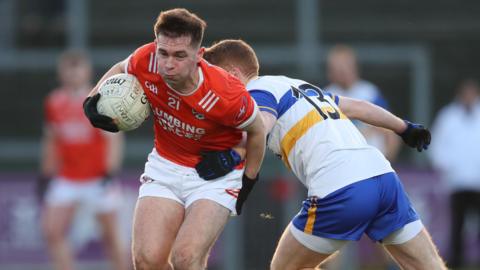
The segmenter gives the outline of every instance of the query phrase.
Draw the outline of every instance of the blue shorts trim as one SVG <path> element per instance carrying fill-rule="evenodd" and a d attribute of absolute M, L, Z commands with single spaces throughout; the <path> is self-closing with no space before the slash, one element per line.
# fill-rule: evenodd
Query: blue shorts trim
<path fill-rule="evenodd" d="M 374 241 L 380 241 L 388 235 L 409 223 L 419 219 L 418 215 L 412 205 L 396 173 L 391 172 L 353 183 L 334 192 L 321 199 L 314 197 L 310 197 L 305 200 L 300 211 L 291 222 L 298 229 L 310 234 L 327 238 L 342 240 L 359 240 L 364 232 Z"/>

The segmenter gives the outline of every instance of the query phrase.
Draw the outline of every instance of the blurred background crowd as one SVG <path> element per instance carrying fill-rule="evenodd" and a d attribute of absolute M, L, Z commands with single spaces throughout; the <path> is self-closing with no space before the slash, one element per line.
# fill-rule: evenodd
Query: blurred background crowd
<path fill-rule="evenodd" d="M 98 80 L 108 67 L 129 55 L 136 47 L 154 40 L 152 25 L 160 10 L 182 6 L 198 14 L 208 23 L 203 45 L 208 46 L 217 40 L 228 38 L 241 38 L 252 44 L 262 65 L 261 74 L 281 74 L 301 78 L 338 94 L 368 100 L 393 112 L 400 117 L 424 124 L 432 130 L 432 145 L 427 152 L 417 153 L 402 146 L 396 134 L 361 124 L 356 123 L 369 142 L 379 148 L 391 162 L 402 178 L 410 197 L 443 256 L 451 267 L 458 269 L 480 269 L 480 100 L 479 95 L 480 63 L 480 2 L 472 0 L 461 1 L 437 0 L 391 2 L 376 0 L 353 1 L 289 0 L 134 1 L 48 0 L 0 0 L 0 105 L 0 269 L 52 269 L 51 258 L 58 235 L 52 235 L 52 228 L 45 225 L 45 210 L 38 195 L 43 180 L 55 172 L 47 167 L 45 149 L 49 118 L 45 109 L 47 97 L 53 89 L 65 87 L 84 88 Z M 230 223 L 212 252 L 209 269 L 266 269 L 282 230 L 298 209 L 306 192 L 272 154 L 267 156 L 261 174 L 262 180 L 250 199 L 254 201 L 243 215 Z M 147 121 L 141 128 L 125 134 L 124 151 L 117 153 L 118 163 L 108 176 L 121 187 L 114 218 L 120 237 L 115 243 L 127 258 L 132 213 L 145 158 L 153 146 L 151 121 Z M 62 226 L 79 269 L 121 269 L 118 263 L 114 268 L 107 258 L 113 255 L 101 245 L 106 226 L 92 217 L 99 213 L 87 205 L 79 205 L 71 217 L 72 226 Z M 328 265 L 327 269 L 396 269 L 378 247 L 368 239 L 343 249 L 338 257 Z M 80 63 L 65 60 L 65 51 L 75 49 L 88 73 L 81 83 L 71 83 L 81 76 L 76 73 L 65 75 L 67 69 Z"/>

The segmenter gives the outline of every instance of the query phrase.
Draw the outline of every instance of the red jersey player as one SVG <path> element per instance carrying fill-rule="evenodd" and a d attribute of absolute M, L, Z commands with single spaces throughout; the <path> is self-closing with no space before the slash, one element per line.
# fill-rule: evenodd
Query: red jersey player
<path fill-rule="evenodd" d="M 205 269 L 209 251 L 225 225 L 230 213 L 240 213 L 242 205 L 257 179 L 265 148 L 265 136 L 261 118 L 256 116 L 258 110 L 255 103 L 239 80 L 220 68 L 210 65 L 202 59 L 204 49 L 200 47 L 206 22 L 184 9 L 175 9 L 161 12 L 154 26 L 155 42 L 140 47 L 128 58 L 112 67 L 104 76 L 97 85 L 113 74 L 124 72 L 134 74 L 141 83 L 153 110 L 155 133 L 155 146 L 146 164 L 135 213 L 133 231 L 133 259 L 136 269 Z M 203 181 L 196 172 L 195 165 L 210 151 L 228 150 L 242 140 L 242 129 L 247 132 L 247 156 L 244 173 L 239 163 L 238 169 L 212 181 Z M 85 112 L 94 126 L 113 131 L 119 130 L 111 118 L 98 114 L 95 107 L 98 100 L 97 86 L 83 104 Z M 235 159 L 240 162 L 239 155 L 230 155 Z"/>
<path fill-rule="evenodd" d="M 119 198 L 115 186 L 105 181 L 106 176 L 118 170 L 121 160 L 123 138 L 122 134 L 112 134 L 93 128 L 83 113 L 82 104 L 84 97 L 90 89 L 91 66 L 88 58 L 84 53 L 77 51 L 68 51 L 61 56 L 58 66 L 58 72 L 61 86 L 50 93 L 45 102 L 45 122 L 44 135 L 42 141 L 42 152 L 41 167 L 43 179 L 53 177 L 48 187 L 44 202 L 45 206 L 42 213 L 43 230 L 54 265 L 54 269 L 73 269 L 73 259 L 67 240 L 66 234 L 74 216 L 75 209 L 81 204 L 89 206 L 96 211 L 97 218 L 104 234 L 105 245 L 112 260 L 115 269 L 127 269 L 126 262 L 117 227 L 116 209 Z"/>

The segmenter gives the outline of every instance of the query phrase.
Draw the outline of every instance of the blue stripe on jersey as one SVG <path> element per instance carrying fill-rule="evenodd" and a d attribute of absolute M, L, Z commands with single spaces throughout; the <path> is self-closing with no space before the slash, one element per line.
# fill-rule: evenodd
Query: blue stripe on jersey
<path fill-rule="evenodd" d="M 324 91 L 324 94 L 330 96 L 334 101 L 337 106 L 339 105 L 339 96 L 337 95 L 335 95 L 330 92 Z"/>
<path fill-rule="evenodd" d="M 279 118 L 298 100 L 292 94 L 291 90 L 288 90 L 280 99 L 277 110 L 278 114 L 278 118 Z"/>
<path fill-rule="evenodd" d="M 296 103 L 298 99 L 295 97 L 290 89 L 281 97 L 278 103 L 276 99 L 273 94 L 265 90 L 256 89 L 254 90 L 249 90 L 250 95 L 254 98 L 260 110 L 269 112 L 273 114 L 279 119 L 292 105 Z M 318 96 L 318 94 L 314 91 L 306 91 L 307 96 Z M 338 96 L 334 95 L 333 96 L 329 93 L 325 93 L 332 97 L 335 101 L 338 106 Z"/>
<path fill-rule="evenodd" d="M 293 94 L 291 89 L 290 89 L 281 97 L 278 106 L 277 113 L 278 111 L 278 116 L 279 118 L 298 100 Z M 318 93 L 314 91 L 304 91 L 308 97 L 318 97 Z"/>
<path fill-rule="evenodd" d="M 254 89 L 256 90 L 249 90 L 250 96 L 254 99 L 258 106 L 261 111 L 266 111 L 272 114 L 276 117 L 278 117 L 278 114 L 277 109 L 278 105 L 275 97 L 269 92 L 264 90 L 260 90 Z"/>

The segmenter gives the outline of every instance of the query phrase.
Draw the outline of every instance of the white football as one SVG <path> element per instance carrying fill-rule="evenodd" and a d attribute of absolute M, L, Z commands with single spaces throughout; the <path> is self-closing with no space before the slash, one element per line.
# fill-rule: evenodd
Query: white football
<path fill-rule="evenodd" d="M 114 119 L 120 131 L 128 131 L 138 128 L 150 114 L 150 109 L 148 101 L 140 83 L 134 75 L 124 73 L 114 75 L 105 80 L 100 86 L 98 91 L 101 96 L 97 104 L 97 109 L 100 114 L 108 116 Z"/>

